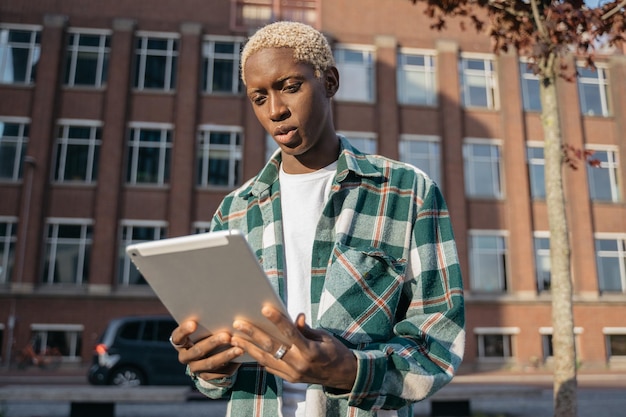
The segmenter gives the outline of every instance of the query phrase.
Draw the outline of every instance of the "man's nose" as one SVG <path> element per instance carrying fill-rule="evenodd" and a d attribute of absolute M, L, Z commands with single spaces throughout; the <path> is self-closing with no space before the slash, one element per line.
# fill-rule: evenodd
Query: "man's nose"
<path fill-rule="evenodd" d="M 285 119 L 289 117 L 290 113 L 288 108 L 284 102 L 278 98 L 272 98 L 270 106 L 270 117 L 272 121 L 280 121 Z"/>

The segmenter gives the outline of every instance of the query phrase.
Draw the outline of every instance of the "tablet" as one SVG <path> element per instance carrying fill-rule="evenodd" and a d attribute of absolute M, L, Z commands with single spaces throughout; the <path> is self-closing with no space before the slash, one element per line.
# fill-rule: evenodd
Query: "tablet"
<path fill-rule="evenodd" d="M 232 324 L 235 319 L 244 319 L 252 323 L 286 344 L 290 344 L 271 322 L 261 314 L 262 305 L 271 304 L 281 310 L 288 317 L 287 309 L 273 288 L 244 236 L 239 230 L 227 230 L 158 240 L 128 245 L 126 251 L 129 257 L 175 320 L 180 324 L 183 320 L 194 319 L 198 324 L 198 329 L 190 338 L 195 341 L 223 329 L 233 331 Z M 238 357 L 238 362 L 248 362 L 255 361 L 249 355 Z"/>

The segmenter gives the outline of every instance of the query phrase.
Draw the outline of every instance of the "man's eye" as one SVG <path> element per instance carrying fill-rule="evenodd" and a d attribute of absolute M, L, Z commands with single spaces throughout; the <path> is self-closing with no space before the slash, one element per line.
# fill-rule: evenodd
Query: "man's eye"
<path fill-rule="evenodd" d="M 300 89 L 301 85 L 301 83 L 294 83 L 296 84 L 292 84 L 285 86 L 283 90 L 286 92 L 291 93 L 296 92 Z"/>
<path fill-rule="evenodd" d="M 265 97 L 263 96 L 255 96 L 257 97 L 252 97 L 251 100 L 255 105 L 262 105 L 265 101 Z"/>

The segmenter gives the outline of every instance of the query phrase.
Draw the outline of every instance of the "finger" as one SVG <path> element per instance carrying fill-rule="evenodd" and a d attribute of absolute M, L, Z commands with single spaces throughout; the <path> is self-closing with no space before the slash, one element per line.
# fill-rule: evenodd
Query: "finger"
<path fill-rule="evenodd" d="M 183 322 L 176 328 L 172 332 L 170 337 L 170 341 L 173 345 L 177 345 L 183 347 L 189 344 L 189 336 L 195 331 L 197 327 L 197 323 L 193 320 L 189 320 Z"/>
<path fill-rule="evenodd" d="M 244 352 L 238 347 L 223 347 L 215 352 L 211 352 L 209 355 L 202 358 L 188 363 L 191 372 L 197 375 L 202 374 L 203 379 L 212 379 L 217 377 L 214 375 L 221 375 L 220 378 L 226 375 L 230 375 L 238 368 L 239 364 L 232 362 Z"/>
<path fill-rule="evenodd" d="M 228 332 L 220 332 L 199 340 L 194 344 L 185 349 L 178 350 L 179 354 L 179 361 L 186 363 L 203 359 L 226 350 L 232 346 L 230 344 L 231 336 Z"/>

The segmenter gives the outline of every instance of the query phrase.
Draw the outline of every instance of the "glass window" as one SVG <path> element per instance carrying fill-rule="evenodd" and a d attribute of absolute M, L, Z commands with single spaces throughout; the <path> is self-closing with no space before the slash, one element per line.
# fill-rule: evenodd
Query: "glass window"
<path fill-rule="evenodd" d="M 13 122 L 0 119 L 0 181 L 17 181 L 22 178 L 23 164 L 24 157 L 26 156 L 26 148 L 28 143 L 29 129 L 29 123 L 26 121 L 23 122 L 19 121 Z"/>
<path fill-rule="evenodd" d="M 127 183 L 135 185 L 140 184 L 144 184 L 165 185 L 169 180 L 169 176 L 172 141 L 172 132 L 170 127 L 144 126 L 140 127 L 131 127 L 130 132 L 127 171 Z"/>
<path fill-rule="evenodd" d="M 0 26 L 0 83 L 15 84 L 33 84 L 35 80 L 37 65 L 40 58 L 40 30 L 26 27 L 12 27 Z"/>
<path fill-rule="evenodd" d="M 233 16 L 232 29 L 239 30 L 250 28 L 256 28 L 275 21 L 282 20 L 302 22 L 317 27 L 318 11 L 320 0 L 231 0 L 231 15 Z"/>
<path fill-rule="evenodd" d="M 129 258 L 126 253 L 126 247 L 131 244 L 161 239 L 166 237 L 166 226 L 161 222 L 139 221 L 127 221 L 122 223 L 121 238 L 118 255 L 119 269 L 118 283 L 123 286 L 138 285 L 148 285 L 144 278 L 138 271 Z"/>
<path fill-rule="evenodd" d="M 397 82 L 397 94 L 399 102 L 403 104 L 412 104 L 434 106 L 437 104 L 437 90 L 436 81 L 435 60 L 434 56 L 422 54 L 400 53 L 398 57 Z"/>
<path fill-rule="evenodd" d="M 356 148 L 360 151 L 367 154 L 377 154 L 377 143 L 376 138 L 369 134 L 349 133 L 344 133 L 343 134 L 350 143 L 350 144 Z"/>
<path fill-rule="evenodd" d="M 461 77 L 462 100 L 465 107 L 473 107 L 493 109 L 497 108 L 496 91 L 496 76 L 492 59 L 462 58 L 460 63 L 461 71 Z"/>
<path fill-rule="evenodd" d="M 473 142 L 469 141 L 464 144 L 463 152 L 464 160 L 465 189 L 468 197 L 485 198 L 503 198 L 501 186 L 500 165 L 500 146 L 496 144 L 484 142 Z"/>
<path fill-rule="evenodd" d="M 98 122 L 96 126 L 69 124 L 63 124 L 59 125 L 56 149 L 54 175 L 55 182 L 68 182 L 91 183 L 95 182 L 97 178 L 99 153 L 101 142 L 101 129 Z"/>
<path fill-rule="evenodd" d="M 500 234 L 474 233 L 470 232 L 469 244 L 470 282 L 471 290 L 479 292 L 485 292 L 496 293 L 505 292 L 507 288 L 507 278 L 506 263 L 507 251 L 505 238 Z"/>
<path fill-rule="evenodd" d="M 276 142 L 270 134 L 266 133 L 265 136 L 265 157 L 266 161 L 270 161 L 269 160 L 272 156 L 279 148 L 278 144 Z"/>
<path fill-rule="evenodd" d="M 242 92 L 242 83 L 239 74 L 239 58 L 242 41 L 214 40 L 209 39 L 204 42 L 203 49 L 203 91 L 209 93 L 225 93 L 236 94 Z"/>
<path fill-rule="evenodd" d="M 626 237 L 618 237 L 614 238 L 595 238 L 595 246 L 598 272 L 599 288 L 600 292 L 617 292 L 621 293 L 626 292 Z"/>
<path fill-rule="evenodd" d="M 478 357 L 487 359 L 490 358 L 507 358 L 512 357 L 511 339 L 511 335 L 505 334 L 478 334 L 477 337 Z"/>
<path fill-rule="evenodd" d="M 527 145 L 527 156 L 531 197 L 534 199 L 545 199 L 546 194 L 545 189 L 545 171 L 544 146 L 535 146 Z"/>
<path fill-rule="evenodd" d="M 372 102 L 375 100 L 374 93 L 374 61 L 372 51 L 339 47 L 335 49 L 334 55 L 341 78 L 340 86 L 336 96 L 336 100 L 362 102 Z"/>
<path fill-rule="evenodd" d="M 539 292 L 545 291 L 549 291 L 551 287 L 550 255 L 550 242 L 549 237 L 535 235 L 534 240 L 535 260 L 537 287 Z"/>
<path fill-rule="evenodd" d="M 64 362 L 68 361 L 72 362 L 81 360 L 83 325 L 79 324 L 31 324 L 31 344 L 35 354 L 44 355 L 52 358 L 57 357 Z"/>
<path fill-rule="evenodd" d="M 17 236 L 17 219 L 10 217 L 0 217 L 0 284 L 4 284 L 9 283 L 14 265 L 14 261 Z"/>
<path fill-rule="evenodd" d="M 201 187 L 216 186 L 233 187 L 241 183 L 242 156 L 241 137 L 241 132 L 239 128 L 217 127 L 207 127 L 201 129 L 199 136 L 197 160 L 197 185 Z"/>
<path fill-rule="evenodd" d="M 620 201 L 620 196 L 618 182 L 618 164 L 616 152 L 609 150 L 594 150 L 593 159 L 599 161 L 599 166 L 587 166 L 590 197 L 593 201 L 616 202 Z"/>
<path fill-rule="evenodd" d="M 92 226 L 90 220 L 82 221 L 65 222 L 61 220 L 49 220 L 47 226 L 47 232 L 44 270 L 42 282 L 46 284 L 60 284 L 81 285 L 88 281 L 92 239 Z"/>
<path fill-rule="evenodd" d="M 110 48 L 110 36 L 107 34 L 85 33 L 74 32 L 69 34 L 66 57 L 64 81 L 67 86 L 75 86 L 101 87 L 106 83 Z"/>
<path fill-rule="evenodd" d="M 192 232 L 194 234 L 198 234 L 203 233 L 210 232 L 211 225 L 211 221 L 197 221 L 193 223 Z"/>
<path fill-rule="evenodd" d="M 626 359 L 626 328 L 624 334 L 609 334 L 605 335 L 606 339 L 607 352 L 609 359 L 617 357 L 621 359 Z"/>
<path fill-rule="evenodd" d="M 578 85 L 581 109 L 582 115 L 593 116 L 602 116 L 606 117 L 610 115 L 608 92 L 609 89 L 606 69 L 599 67 L 594 69 L 578 66 L 577 69 L 579 74 L 578 81 Z"/>
<path fill-rule="evenodd" d="M 526 62 L 520 62 L 521 85 L 523 102 L 523 107 L 525 111 L 535 111 L 540 112 L 542 109 L 540 97 L 540 87 L 539 78 L 533 71 Z"/>
<path fill-rule="evenodd" d="M 149 89 L 169 91 L 175 89 L 176 79 L 176 66 L 178 54 L 178 40 L 172 37 L 140 36 L 136 41 L 135 64 L 135 72 L 134 87 L 140 90 Z"/>
<path fill-rule="evenodd" d="M 440 144 L 438 138 L 414 137 L 403 136 L 399 144 L 400 161 L 410 164 L 419 168 L 429 175 L 436 183 L 441 184 L 441 167 Z"/>

